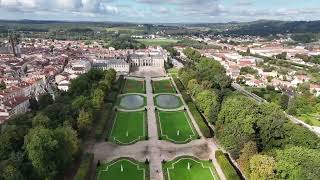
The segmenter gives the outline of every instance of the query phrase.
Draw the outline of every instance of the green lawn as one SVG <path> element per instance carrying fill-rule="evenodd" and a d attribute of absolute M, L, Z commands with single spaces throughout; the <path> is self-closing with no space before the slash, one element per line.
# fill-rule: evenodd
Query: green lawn
<path fill-rule="evenodd" d="M 147 116 L 145 111 L 139 112 L 122 112 L 118 111 L 116 115 L 109 139 L 109 140 L 121 145 L 125 145 L 132 144 L 138 141 L 146 139 L 147 135 Z"/>
<path fill-rule="evenodd" d="M 148 180 L 149 178 L 149 166 L 144 163 L 138 162 L 132 159 L 125 158 L 121 158 L 105 164 L 104 164 L 97 168 L 97 180 Z"/>
<path fill-rule="evenodd" d="M 166 140 L 173 142 L 178 144 L 187 143 L 197 138 L 199 136 L 194 128 L 190 119 L 186 112 L 182 111 L 167 112 L 163 111 L 157 111 L 157 115 L 159 134 L 160 138 Z"/>
<path fill-rule="evenodd" d="M 302 120 L 306 123 L 313 126 L 320 126 L 320 114 L 318 113 L 313 113 L 309 114 L 303 114 L 298 117 L 298 118 Z"/>
<path fill-rule="evenodd" d="M 143 80 L 139 81 L 135 80 L 127 79 L 125 83 L 125 85 L 123 93 L 140 93 L 144 94 L 145 92 L 145 82 Z"/>
<path fill-rule="evenodd" d="M 191 157 L 181 157 L 172 161 L 166 162 L 162 164 L 163 168 L 164 175 L 166 180 L 218 180 L 220 179 L 216 172 L 216 171 L 213 165 L 210 161 L 199 160 L 195 158 Z"/>
<path fill-rule="evenodd" d="M 178 40 L 172 39 L 135 39 L 138 41 L 143 43 L 148 46 L 164 46 L 178 42 Z"/>
<path fill-rule="evenodd" d="M 155 94 L 160 93 L 176 93 L 176 91 L 172 84 L 173 83 L 169 80 L 162 80 L 158 81 L 152 81 L 153 89 Z"/>

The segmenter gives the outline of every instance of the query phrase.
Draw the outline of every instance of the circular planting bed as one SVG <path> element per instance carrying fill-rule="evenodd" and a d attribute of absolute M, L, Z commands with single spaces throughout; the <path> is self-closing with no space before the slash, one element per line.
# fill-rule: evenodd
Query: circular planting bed
<path fill-rule="evenodd" d="M 120 99 L 119 104 L 118 104 L 120 108 L 127 109 L 131 110 L 136 109 L 142 108 L 145 104 L 145 97 L 138 95 L 125 95 L 127 96 L 122 96 Z"/>
<path fill-rule="evenodd" d="M 155 102 L 158 107 L 166 109 L 174 109 L 178 108 L 182 106 L 182 103 L 179 97 L 174 95 L 164 94 L 166 95 L 159 95 L 155 97 Z"/>

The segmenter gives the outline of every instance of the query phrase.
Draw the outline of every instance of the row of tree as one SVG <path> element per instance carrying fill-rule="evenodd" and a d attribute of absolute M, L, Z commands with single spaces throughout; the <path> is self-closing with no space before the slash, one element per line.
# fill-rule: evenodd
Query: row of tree
<path fill-rule="evenodd" d="M 111 70 L 104 72 L 102 71 L 92 70 L 88 73 L 80 76 L 71 82 L 71 86 L 69 92 L 61 92 L 56 97 L 54 102 L 49 95 L 44 95 L 40 97 L 38 101 L 31 99 L 31 104 L 32 112 L 14 117 L 1 126 L 0 137 L 0 179 L 54 179 L 61 178 L 66 169 L 70 167 L 74 159 L 78 157 L 81 153 L 81 145 L 87 135 L 92 127 L 97 113 L 100 109 L 112 84 L 116 77 L 115 71 Z"/>
<path fill-rule="evenodd" d="M 272 104 L 259 104 L 253 100 L 238 93 L 234 92 L 230 88 L 230 79 L 226 76 L 224 68 L 215 60 L 202 57 L 194 56 L 194 52 L 185 54 L 194 62 L 179 71 L 179 78 L 195 101 L 199 109 L 203 111 L 204 115 L 216 126 L 216 137 L 221 145 L 236 159 L 245 175 L 249 179 L 316 179 L 320 177 L 320 140 L 316 135 L 305 128 L 290 122 L 286 117 L 278 105 Z"/>
<path fill-rule="evenodd" d="M 146 45 L 141 42 L 138 41 L 134 39 L 129 36 L 120 36 L 115 38 L 107 45 L 110 47 L 114 47 L 116 49 L 145 49 L 146 47 Z"/>

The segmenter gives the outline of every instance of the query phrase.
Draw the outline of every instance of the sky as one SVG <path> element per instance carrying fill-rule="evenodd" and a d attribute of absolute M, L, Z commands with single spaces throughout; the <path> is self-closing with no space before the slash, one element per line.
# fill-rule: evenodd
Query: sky
<path fill-rule="evenodd" d="M 148 23 L 211 23 L 237 21 L 240 22 L 264 19 L 281 20 L 320 20 L 320 4 L 319 0 L 0 0 L 0 19 L 19 20 L 23 19 L 40 20 L 56 20 L 79 21 L 113 21 L 117 22 L 121 21 L 125 22 Z"/>

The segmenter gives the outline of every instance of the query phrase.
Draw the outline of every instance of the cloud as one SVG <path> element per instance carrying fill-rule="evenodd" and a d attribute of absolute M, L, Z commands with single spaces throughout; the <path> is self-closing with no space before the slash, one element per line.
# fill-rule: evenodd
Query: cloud
<path fill-rule="evenodd" d="M 42 11 L 46 10 L 51 11 L 64 11 L 77 12 L 98 13 L 117 13 L 118 11 L 116 7 L 106 4 L 111 1 L 93 0 L 0 0 L 0 8 L 9 10 L 28 11 L 35 10 Z"/>
<path fill-rule="evenodd" d="M 283 20 L 287 19 L 302 20 L 314 20 L 318 18 L 320 14 L 320 8 L 310 2 L 303 4 L 294 2 L 304 2 L 300 0 L 279 0 L 267 5 L 259 0 L 168 0 L 0 0 L 0 11 L 2 19 L 20 19 L 24 18 L 33 19 L 42 19 L 77 20 L 87 20 L 104 21 L 108 20 L 117 21 L 148 22 L 217 22 L 240 21 L 248 21 L 260 19 L 272 19 Z M 309 0 L 314 2 L 318 0 Z"/>

